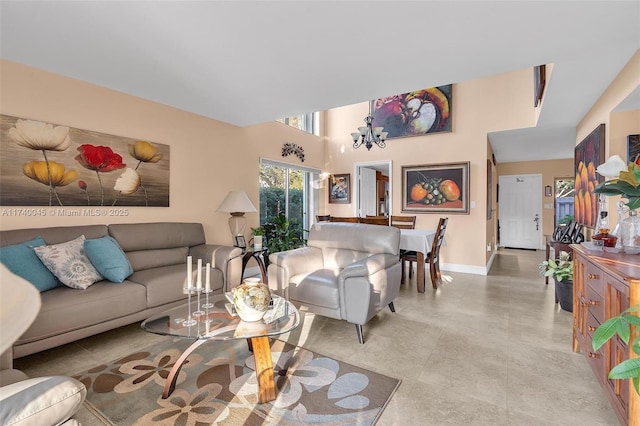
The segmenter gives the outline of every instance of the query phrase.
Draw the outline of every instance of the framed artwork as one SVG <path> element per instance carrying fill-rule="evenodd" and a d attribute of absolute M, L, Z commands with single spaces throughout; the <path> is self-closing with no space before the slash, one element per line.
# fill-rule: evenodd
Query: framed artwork
<path fill-rule="evenodd" d="M 235 236 L 235 246 L 241 248 L 246 248 L 246 244 L 245 237 L 241 235 L 237 235 L 239 236 Z"/>
<path fill-rule="evenodd" d="M 387 139 L 422 135 L 441 132 L 451 132 L 452 96 L 452 84 L 434 87 L 376 99 L 373 104 L 373 127 L 383 127 L 388 134 Z"/>
<path fill-rule="evenodd" d="M 126 206 L 157 207 L 169 207 L 170 149 L 169 145 L 118 136 L 6 115 L 0 115 L 0 177 L 3 185 L 0 194 L 0 206 L 48 206 L 52 207 L 73 206 L 100 206 L 116 208 Z M 90 210 L 78 210 L 78 214 L 88 214 Z"/>
<path fill-rule="evenodd" d="M 546 82 L 546 65 L 541 65 L 533 67 L 534 77 L 534 107 L 537 107 L 540 103 L 542 99 L 545 86 Z"/>
<path fill-rule="evenodd" d="M 640 159 L 640 135 L 637 134 L 633 135 L 628 135 L 627 142 L 627 163 L 632 162 L 638 163 Z"/>
<path fill-rule="evenodd" d="M 605 179 L 594 171 L 598 165 L 604 163 L 605 145 L 605 124 L 601 124 L 595 129 L 575 147 L 574 162 L 575 162 L 574 205 L 574 220 L 578 223 L 590 228 L 595 228 L 597 222 L 598 206 L 597 197 L 594 191 L 596 185 Z"/>
<path fill-rule="evenodd" d="M 335 203 L 350 204 L 350 174 L 334 174 L 329 176 L 329 203 Z"/>
<path fill-rule="evenodd" d="M 402 166 L 402 211 L 409 213 L 469 213 L 469 161 L 460 163 L 434 164 L 429 165 L 407 166 Z"/>
<path fill-rule="evenodd" d="M 487 217 L 486 215 L 487 220 L 492 220 L 492 161 L 487 159 Z"/>

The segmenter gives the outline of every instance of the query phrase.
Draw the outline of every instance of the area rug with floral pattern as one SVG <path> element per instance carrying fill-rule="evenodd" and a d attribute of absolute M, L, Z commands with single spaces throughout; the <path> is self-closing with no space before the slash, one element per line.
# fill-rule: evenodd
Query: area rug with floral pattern
<path fill-rule="evenodd" d="M 122 425 L 293 425 L 307 424 L 338 425 L 374 425 L 400 384 L 399 380 L 323 356 L 278 340 L 273 340 L 271 346 L 277 393 L 275 401 L 263 404 L 257 403 L 257 382 L 254 370 L 254 358 L 245 340 L 207 342 L 192 353 L 181 369 L 174 392 L 166 399 L 161 398 L 165 380 L 175 362 L 192 341 L 169 338 L 164 342 L 74 376 L 87 386 L 87 407 L 107 424 Z"/>

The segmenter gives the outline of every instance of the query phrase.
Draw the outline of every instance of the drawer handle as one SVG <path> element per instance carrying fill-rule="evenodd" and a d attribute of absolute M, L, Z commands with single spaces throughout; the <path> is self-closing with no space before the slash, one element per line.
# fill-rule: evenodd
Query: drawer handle
<path fill-rule="evenodd" d="M 594 332 L 597 328 L 593 326 L 588 326 L 588 331 Z"/>
<path fill-rule="evenodd" d="M 592 352 L 589 352 L 588 355 L 589 358 L 593 358 L 596 359 L 600 358 L 600 354 Z"/>
<path fill-rule="evenodd" d="M 589 273 L 588 276 L 589 279 L 598 279 L 601 277 L 597 274 L 595 274 Z"/>
<path fill-rule="evenodd" d="M 599 305 L 599 302 L 594 300 L 589 300 L 588 305 L 591 306 L 595 306 Z"/>

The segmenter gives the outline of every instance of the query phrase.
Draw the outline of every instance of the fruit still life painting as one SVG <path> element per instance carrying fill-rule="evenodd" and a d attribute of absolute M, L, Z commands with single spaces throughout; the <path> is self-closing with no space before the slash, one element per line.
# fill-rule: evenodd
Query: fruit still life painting
<path fill-rule="evenodd" d="M 469 163 L 459 163 L 457 164 L 440 164 L 403 167 L 403 212 L 454 212 L 469 213 L 468 196 L 468 178 Z"/>

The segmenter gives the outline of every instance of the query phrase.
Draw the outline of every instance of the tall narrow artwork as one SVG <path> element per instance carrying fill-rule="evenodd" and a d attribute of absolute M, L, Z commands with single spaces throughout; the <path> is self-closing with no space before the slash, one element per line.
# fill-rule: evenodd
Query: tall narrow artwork
<path fill-rule="evenodd" d="M 595 168 L 604 162 L 605 138 L 605 125 L 601 124 L 576 146 L 574 158 L 575 166 L 575 180 L 574 187 L 575 191 L 574 200 L 574 217 L 576 222 L 590 228 L 595 228 L 597 221 L 598 207 L 597 198 L 594 190 L 596 185 L 600 182 L 605 181 L 603 177 L 596 174 Z"/>
<path fill-rule="evenodd" d="M 640 134 L 635 134 L 633 135 L 628 135 L 627 140 L 627 162 L 634 162 L 640 166 Z"/>
<path fill-rule="evenodd" d="M 434 87 L 397 95 L 376 99 L 373 105 L 373 127 L 383 127 L 388 134 L 387 139 L 422 135 L 441 132 L 451 132 L 452 96 L 452 84 Z"/>
<path fill-rule="evenodd" d="M 134 206 L 169 207 L 169 145 L 139 140 L 6 115 L 0 115 L 0 175 L 2 182 L 0 189 L 0 206 Z"/>

